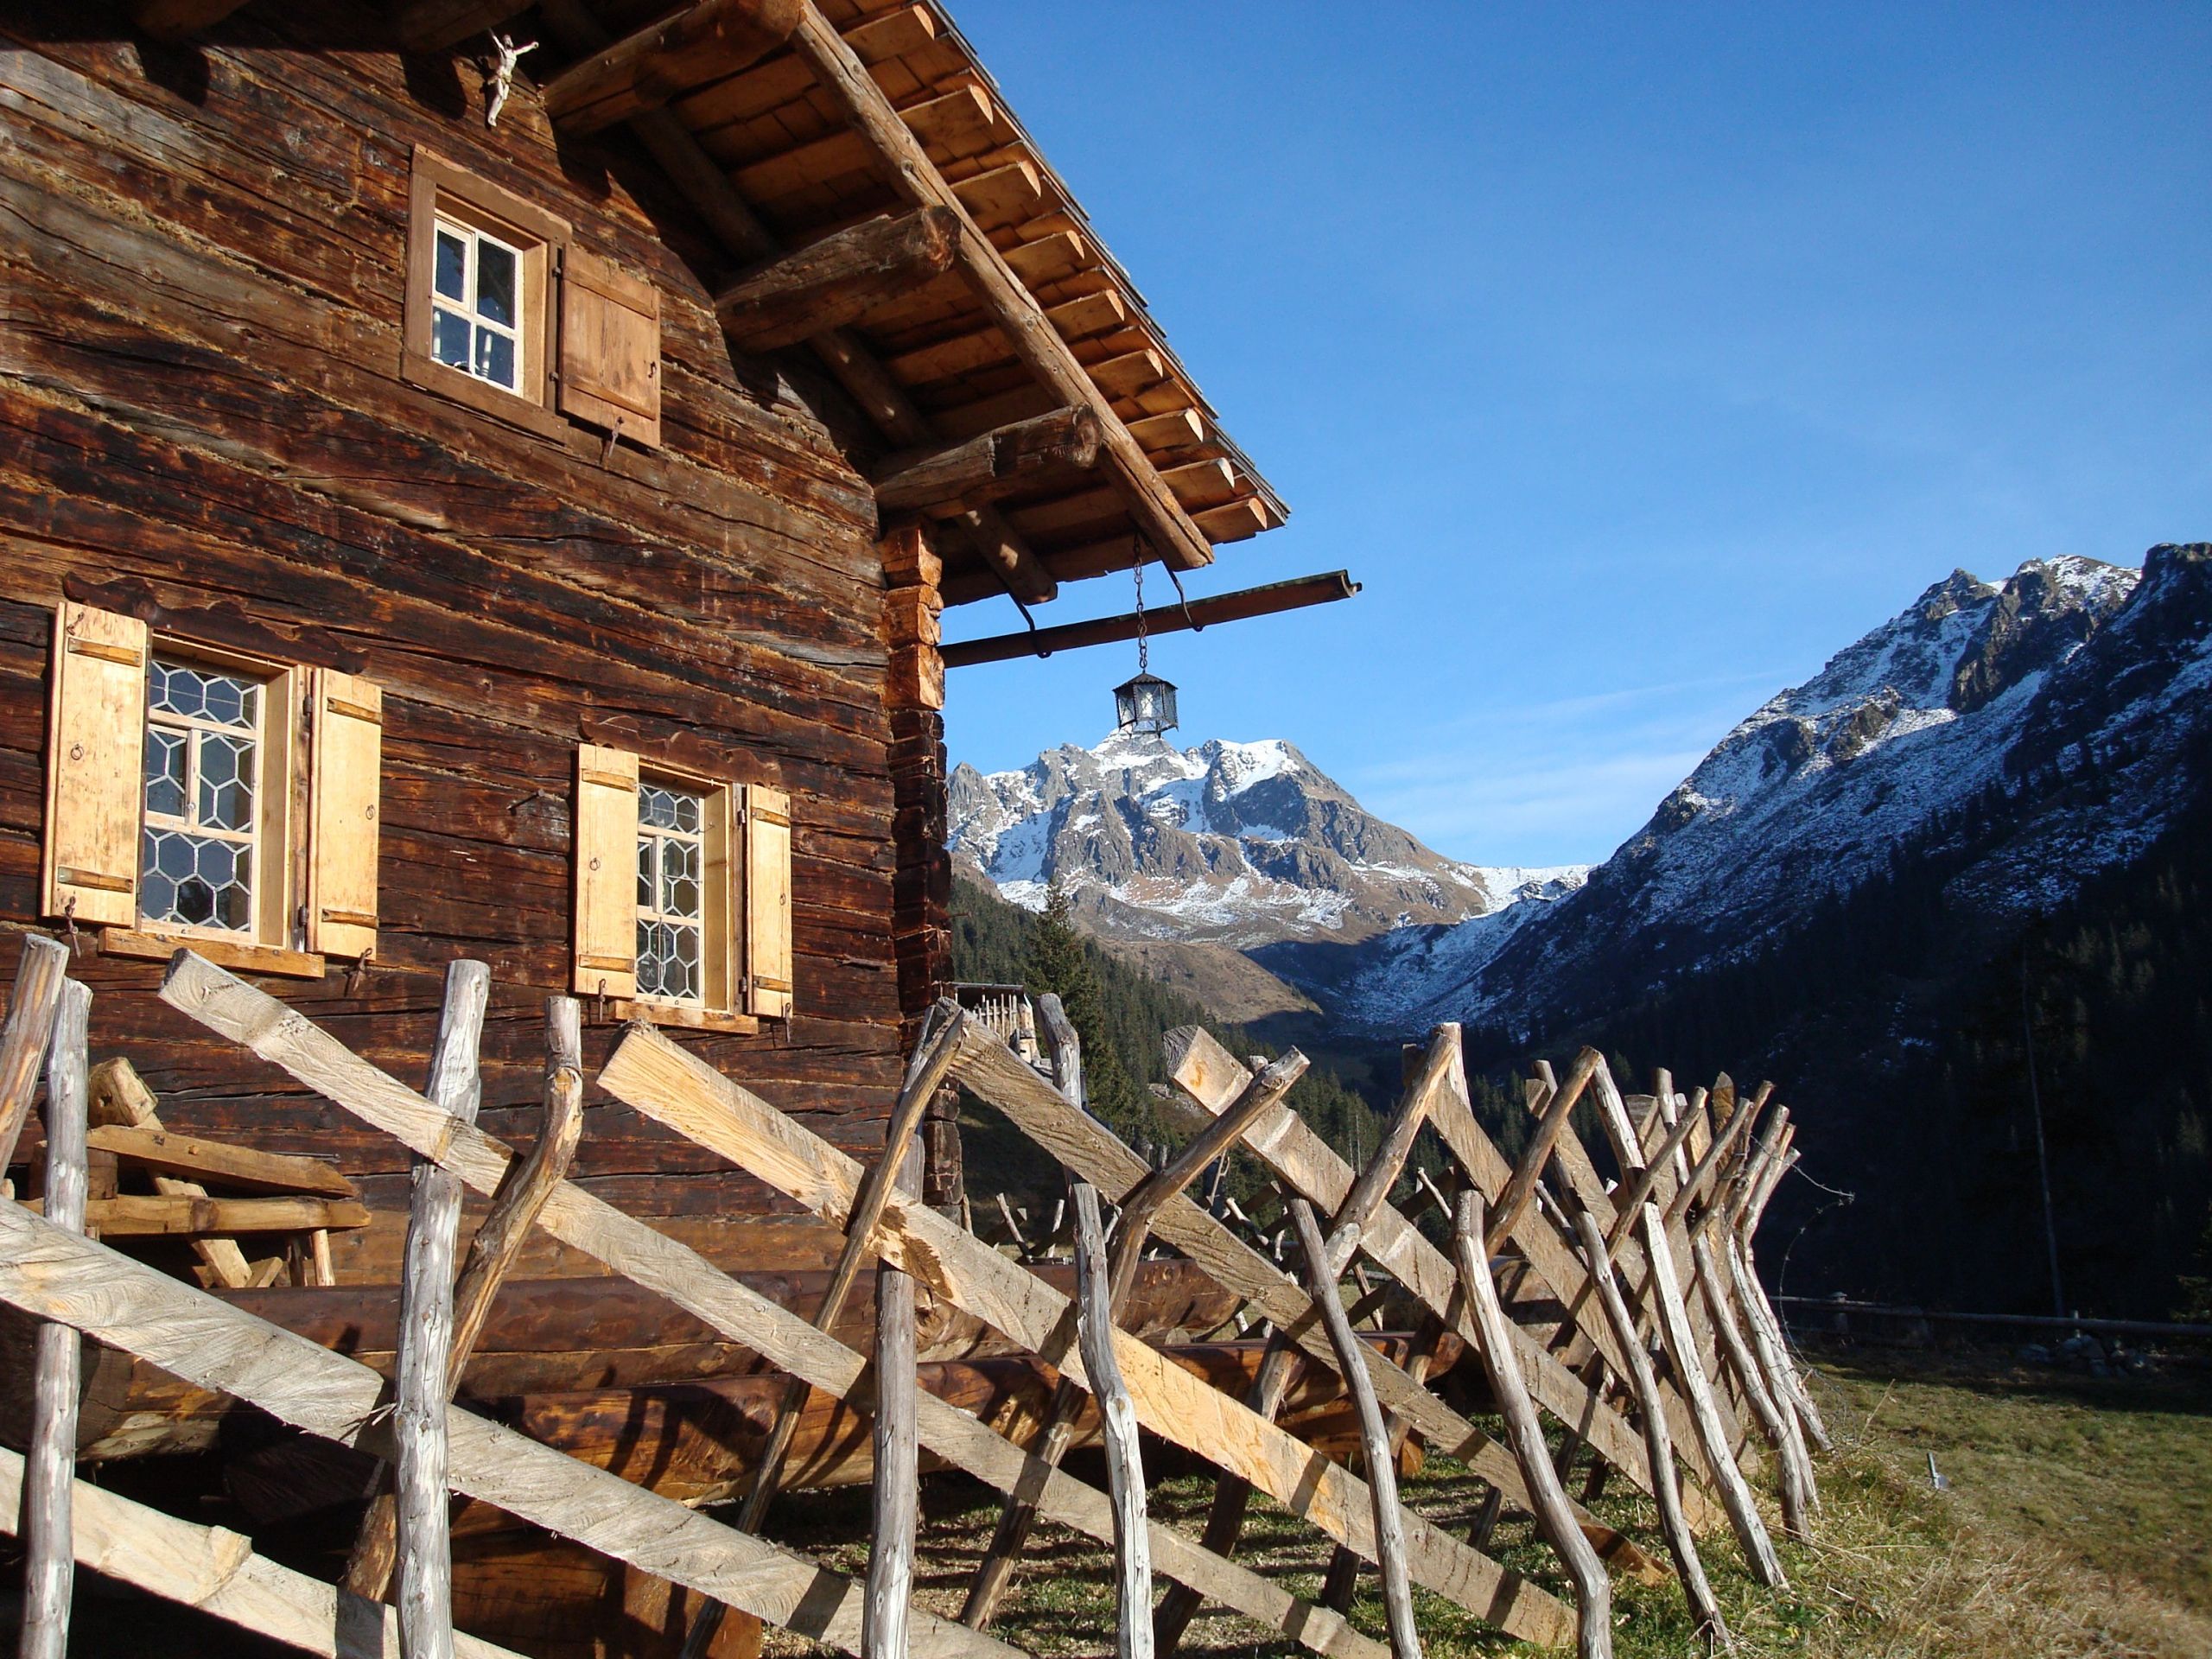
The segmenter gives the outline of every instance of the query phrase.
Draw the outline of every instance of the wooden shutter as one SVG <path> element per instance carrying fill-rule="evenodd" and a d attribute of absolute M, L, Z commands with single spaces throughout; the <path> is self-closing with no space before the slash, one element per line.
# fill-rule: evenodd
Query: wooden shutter
<path fill-rule="evenodd" d="M 320 668 L 312 676 L 309 868 L 305 944 L 308 950 L 344 957 L 362 957 L 372 951 L 377 939 L 380 798 L 381 688 L 370 680 Z"/>
<path fill-rule="evenodd" d="M 561 286 L 559 406 L 561 411 L 650 447 L 660 444 L 660 296 L 653 284 L 602 259 L 570 246 L 563 252 Z"/>
<path fill-rule="evenodd" d="M 44 912 L 88 923 L 136 924 L 149 629 L 138 620 L 66 601 L 57 608 L 48 719 L 47 822 L 43 858 Z"/>
<path fill-rule="evenodd" d="M 788 794 L 764 785 L 747 785 L 744 819 L 745 881 L 745 1012 L 783 1019 L 791 1014 L 794 986 L 791 913 L 791 831 Z"/>
<path fill-rule="evenodd" d="M 638 916 L 639 757 L 633 753 L 588 745 L 579 748 L 575 823 L 575 895 L 574 988 L 582 995 L 628 998 L 635 995 Z"/>

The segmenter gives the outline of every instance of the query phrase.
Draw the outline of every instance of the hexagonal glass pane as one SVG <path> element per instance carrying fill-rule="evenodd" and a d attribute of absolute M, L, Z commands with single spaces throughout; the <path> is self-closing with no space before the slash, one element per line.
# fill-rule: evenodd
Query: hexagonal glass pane
<path fill-rule="evenodd" d="M 661 860 L 661 898 L 659 908 L 667 915 L 696 919 L 701 915 L 700 847 L 695 842 L 670 840 L 663 844 Z"/>
<path fill-rule="evenodd" d="M 211 827 L 244 832 L 251 827 L 255 780 L 256 746 L 247 740 L 202 733 L 200 741 L 199 823 Z"/>
<path fill-rule="evenodd" d="M 673 797 L 677 829 L 688 833 L 696 834 L 701 830 L 703 809 L 702 797 L 692 794 L 677 794 Z"/>
<path fill-rule="evenodd" d="M 168 817 L 181 816 L 187 810 L 187 766 L 184 734 L 148 725 L 143 758 L 144 808 L 147 812 Z"/>
<path fill-rule="evenodd" d="M 200 716 L 205 712 L 205 683 L 200 673 L 184 666 L 170 664 L 154 690 L 156 698 L 152 706 L 156 709 L 187 716 Z"/>
<path fill-rule="evenodd" d="M 656 884 L 656 837 L 640 836 L 638 844 L 638 876 L 636 901 L 640 909 L 652 909 Z"/>
<path fill-rule="evenodd" d="M 671 791 L 654 785 L 640 785 L 639 796 L 640 822 L 651 827 L 670 829 L 676 827 L 675 797 Z"/>

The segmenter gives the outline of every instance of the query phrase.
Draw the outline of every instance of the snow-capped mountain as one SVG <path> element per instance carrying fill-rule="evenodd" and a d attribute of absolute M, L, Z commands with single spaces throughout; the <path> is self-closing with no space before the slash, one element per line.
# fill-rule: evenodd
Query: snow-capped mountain
<path fill-rule="evenodd" d="M 1089 926 L 1110 938 L 1211 941 L 1243 948 L 1282 940 L 1358 941 L 1390 930 L 1486 917 L 1521 906 L 1522 899 L 1556 899 L 1580 883 L 1583 868 L 1494 868 L 1459 863 L 1438 855 L 1403 830 L 1375 817 L 1287 741 L 1207 742 L 1180 750 L 1162 737 L 1116 734 L 1091 749 L 1064 745 L 1021 770 L 985 775 L 963 763 L 950 779 L 950 843 L 956 862 L 984 877 L 1010 900 L 1039 909 L 1053 882 L 1070 893 Z"/>
<path fill-rule="evenodd" d="M 2097 871 L 2127 861 L 2149 844 L 2201 780 L 2174 760 L 2185 738 L 2212 725 L 2212 544 L 2153 548 L 2141 572 L 2078 557 L 2030 562 L 1998 586 L 1958 571 L 1833 659 L 1815 679 L 1775 696 L 1733 729 L 1579 892 L 1558 904 L 1388 933 L 1346 953 L 1288 945 L 1254 952 L 1257 960 L 1321 1002 L 1340 1021 L 1400 1033 L 1445 1018 L 1525 1029 L 1539 1021 L 1603 1014 L 1686 969 L 1743 952 L 1806 918 L 1820 902 L 1887 870 L 1893 849 L 1943 836 L 1952 818 L 1997 785 L 2012 792 L 2001 843 L 1974 859 L 1950 884 L 1951 907 L 1962 927 L 2048 909 Z"/>

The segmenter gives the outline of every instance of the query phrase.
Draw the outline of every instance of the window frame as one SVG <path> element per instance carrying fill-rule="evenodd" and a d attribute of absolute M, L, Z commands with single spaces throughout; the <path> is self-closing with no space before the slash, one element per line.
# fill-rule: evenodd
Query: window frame
<path fill-rule="evenodd" d="M 738 832 L 737 790 L 731 781 L 639 758 L 637 837 L 645 837 L 643 790 L 652 785 L 701 797 L 703 804 L 701 844 L 701 998 L 697 1001 L 639 991 L 628 1000 L 631 1007 L 649 1018 L 668 1017 L 677 1021 L 717 1024 L 744 1016 L 737 1006 L 740 980 L 736 961 L 739 942 L 734 837 Z M 632 906 L 637 919 L 643 920 L 643 906 Z"/>
<path fill-rule="evenodd" d="M 303 855 L 308 781 L 303 750 L 303 702 L 309 675 L 295 664 L 205 645 L 199 642 L 157 632 L 149 635 L 145 675 L 149 704 L 153 668 L 157 662 L 252 678 L 262 687 L 252 840 L 254 865 L 251 931 L 151 918 L 143 911 L 143 867 L 141 863 L 133 923 L 123 933 L 125 940 L 188 941 L 251 950 L 302 955 L 295 925 L 304 887 Z M 140 845 L 147 828 L 143 730 L 137 766 Z M 154 725 L 149 706 L 145 728 Z"/>
<path fill-rule="evenodd" d="M 565 440 L 571 427 L 556 408 L 561 270 L 573 230 L 568 222 L 417 145 L 413 155 L 407 231 L 401 372 L 404 380 L 531 431 Z M 514 248 L 520 256 L 518 316 L 514 334 L 523 353 L 516 388 L 512 389 L 438 360 L 432 353 L 437 223 L 449 219 Z"/>

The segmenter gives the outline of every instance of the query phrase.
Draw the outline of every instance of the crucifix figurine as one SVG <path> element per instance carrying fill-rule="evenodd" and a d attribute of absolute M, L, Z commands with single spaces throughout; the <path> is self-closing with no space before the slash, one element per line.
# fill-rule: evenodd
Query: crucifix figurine
<path fill-rule="evenodd" d="M 490 36 L 497 54 L 496 66 L 487 66 L 486 85 L 487 98 L 486 120 L 487 127 L 494 126 L 510 93 L 514 75 L 520 57 L 537 48 L 539 42 L 532 41 L 518 46 L 506 34 L 494 33 Z"/>

